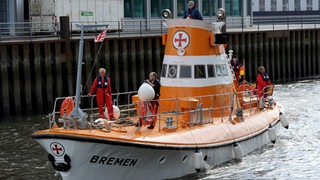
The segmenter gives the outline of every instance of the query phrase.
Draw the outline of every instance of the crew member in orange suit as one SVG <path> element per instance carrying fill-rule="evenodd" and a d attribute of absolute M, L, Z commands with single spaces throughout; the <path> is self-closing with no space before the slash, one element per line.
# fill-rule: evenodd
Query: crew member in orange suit
<path fill-rule="evenodd" d="M 111 93 L 112 92 L 111 87 L 110 79 L 106 76 L 106 69 L 102 68 L 100 68 L 99 71 L 99 76 L 95 79 L 93 83 L 90 91 L 88 95 L 92 95 L 92 94 L 96 93 L 96 99 L 98 106 L 99 114 L 101 118 L 105 118 L 103 108 L 105 104 L 106 104 L 108 111 L 109 119 L 114 119 L 113 112 L 112 96 Z"/>
<path fill-rule="evenodd" d="M 259 97 L 260 97 L 264 96 L 266 99 L 267 94 L 265 94 L 268 90 L 269 89 L 264 87 L 270 86 L 270 88 L 272 88 L 272 84 L 269 77 L 265 71 L 265 68 L 262 66 L 261 65 L 258 69 L 258 74 L 256 79 L 257 83 L 256 85 L 258 90 Z"/>

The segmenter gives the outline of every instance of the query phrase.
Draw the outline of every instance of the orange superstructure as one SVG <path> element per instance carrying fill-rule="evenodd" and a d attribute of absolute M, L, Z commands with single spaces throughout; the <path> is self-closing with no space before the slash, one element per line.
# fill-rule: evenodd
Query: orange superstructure
<path fill-rule="evenodd" d="M 215 44 L 215 34 L 220 32 L 217 24 L 196 20 L 189 19 L 187 20 L 177 19 L 167 20 L 168 30 L 167 35 L 163 36 L 163 41 L 166 45 L 161 77 L 161 99 L 188 97 L 201 96 L 209 96 L 204 98 L 199 98 L 199 104 L 201 103 L 203 108 L 218 107 L 230 106 L 230 97 L 225 95 L 221 96 L 216 95 L 232 93 L 236 91 L 233 81 L 233 76 L 228 64 L 228 60 L 225 51 L 225 44 Z M 178 106 L 179 102 L 171 101 L 160 101 L 160 111 L 169 111 Z M 218 116 L 225 111 L 229 111 L 228 108 L 220 111 L 216 111 L 214 114 Z"/>

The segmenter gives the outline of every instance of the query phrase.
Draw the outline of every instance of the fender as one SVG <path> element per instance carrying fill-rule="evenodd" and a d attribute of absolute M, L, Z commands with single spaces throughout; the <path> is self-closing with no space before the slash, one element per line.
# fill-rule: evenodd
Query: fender
<path fill-rule="evenodd" d="M 64 156 L 64 161 L 67 163 L 56 163 L 56 161 L 54 157 L 54 156 L 49 153 L 48 156 L 49 161 L 53 164 L 52 165 L 55 170 L 65 172 L 70 170 L 71 168 L 71 163 L 70 165 L 71 160 L 69 156 L 66 153 Z"/>

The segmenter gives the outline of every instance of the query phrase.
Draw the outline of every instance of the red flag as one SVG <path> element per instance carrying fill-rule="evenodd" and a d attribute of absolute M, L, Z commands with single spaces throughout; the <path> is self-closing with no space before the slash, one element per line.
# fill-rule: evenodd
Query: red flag
<path fill-rule="evenodd" d="M 95 37 L 94 42 L 97 42 L 95 43 L 99 42 L 103 42 L 105 37 L 106 31 L 105 29 L 104 31 L 102 31 L 99 35 Z"/>

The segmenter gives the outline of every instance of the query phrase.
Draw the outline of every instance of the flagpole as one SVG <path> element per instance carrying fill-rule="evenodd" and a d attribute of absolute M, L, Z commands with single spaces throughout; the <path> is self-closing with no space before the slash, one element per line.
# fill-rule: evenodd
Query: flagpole
<path fill-rule="evenodd" d="M 75 103 L 74 108 L 70 114 L 71 119 L 76 120 L 78 127 L 82 129 L 86 128 L 86 124 L 87 120 L 86 119 L 87 115 L 80 109 L 79 105 L 81 86 L 81 78 L 82 70 L 83 52 L 83 48 L 84 40 L 83 42 L 84 36 L 84 30 L 90 29 L 98 27 L 106 27 L 109 25 L 93 25 L 75 24 L 80 28 L 81 32 L 81 35 L 79 47 L 78 58 L 77 78 L 76 85 L 76 90 Z M 76 124 L 75 127 L 76 129 Z"/>
<path fill-rule="evenodd" d="M 96 56 L 94 60 L 94 62 L 90 71 L 89 76 L 87 79 L 87 81 L 83 89 L 85 90 L 89 82 L 91 74 L 92 74 L 94 68 L 97 61 L 97 59 L 99 55 L 102 48 L 102 46 L 104 43 L 104 42 L 103 40 L 100 46 Z"/>

